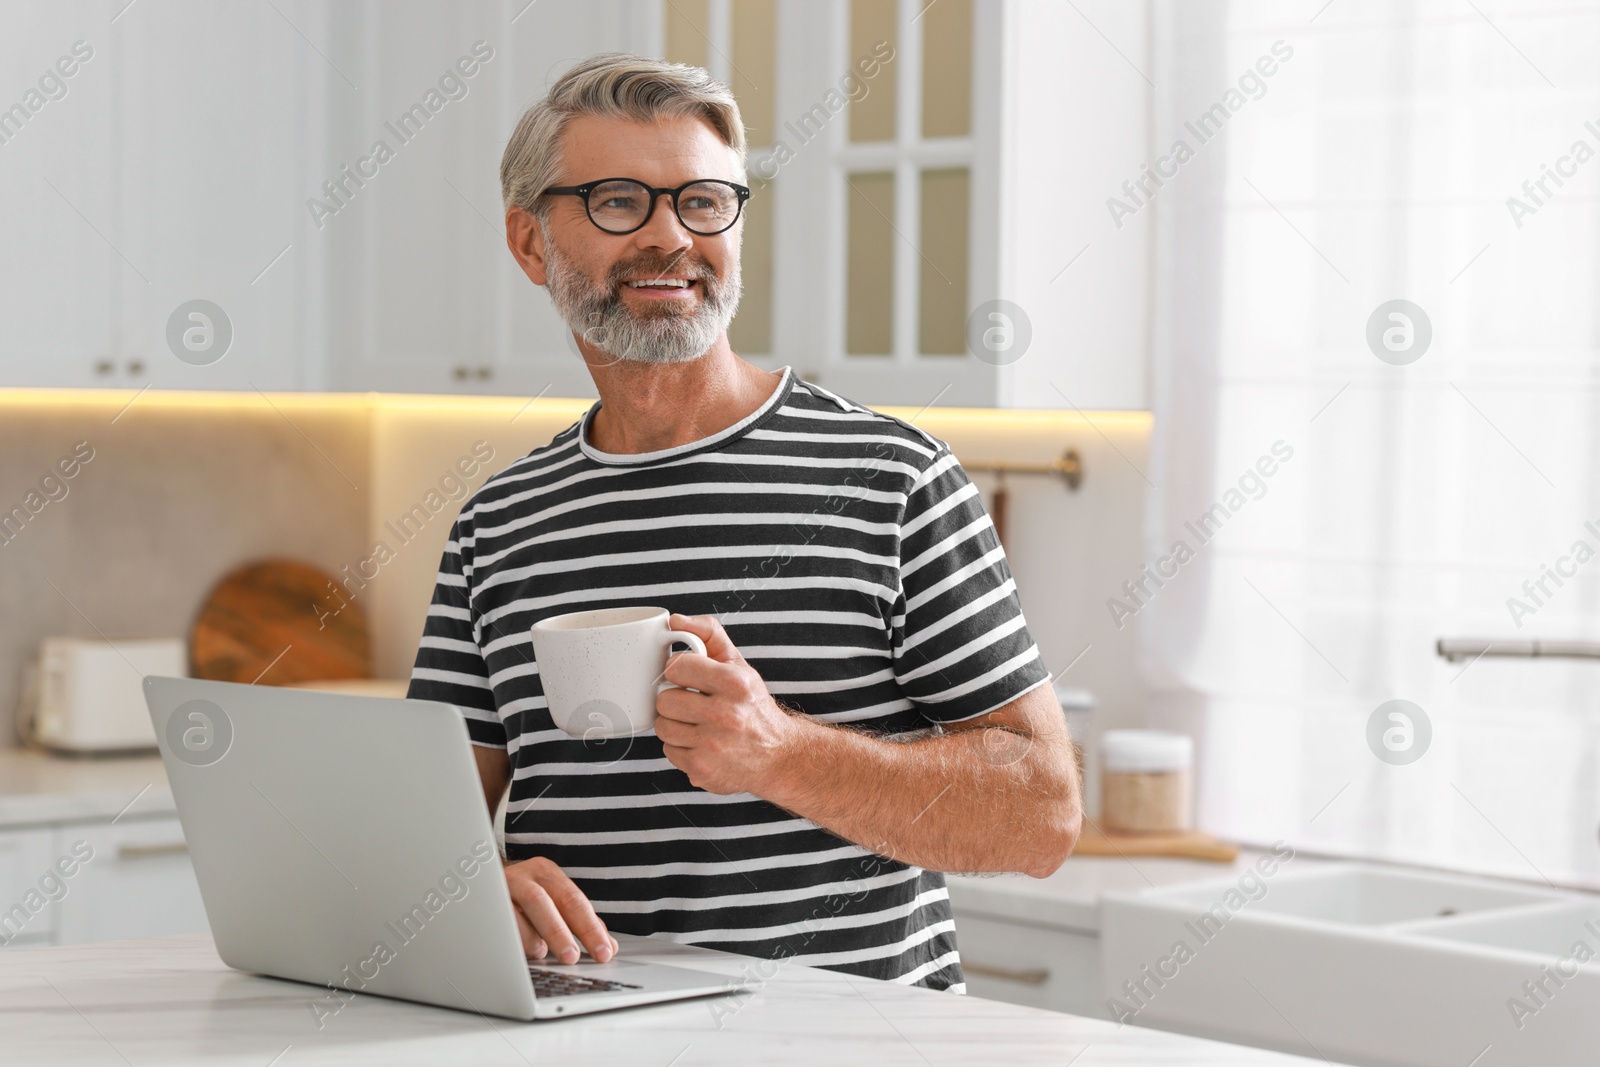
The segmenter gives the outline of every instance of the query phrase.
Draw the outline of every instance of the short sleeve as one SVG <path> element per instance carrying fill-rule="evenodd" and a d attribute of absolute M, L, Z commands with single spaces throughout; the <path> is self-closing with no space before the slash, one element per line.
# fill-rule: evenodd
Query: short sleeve
<path fill-rule="evenodd" d="M 891 622 L 895 678 L 904 693 L 930 722 L 955 722 L 993 711 L 1049 680 L 1048 674 L 1024 620 L 1013 577 L 981 495 L 946 446 L 941 446 L 931 464 L 909 489 L 900 531 L 900 593 Z"/>
<path fill-rule="evenodd" d="M 455 705 L 464 713 L 472 744 L 505 749 L 507 742 L 504 727 L 497 710 L 486 664 L 476 638 L 472 622 L 464 553 L 470 553 L 470 547 L 464 548 L 463 530 L 471 529 L 459 518 L 453 526 L 444 550 L 407 694 L 408 698 L 440 701 Z"/>

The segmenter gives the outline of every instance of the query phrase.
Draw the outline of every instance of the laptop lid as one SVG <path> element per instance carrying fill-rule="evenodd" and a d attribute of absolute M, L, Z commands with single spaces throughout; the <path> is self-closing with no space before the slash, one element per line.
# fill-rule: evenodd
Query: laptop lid
<path fill-rule="evenodd" d="M 321 985 L 307 992 L 307 1008 L 321 1026 L 331 1025 L 357 993 L 372 993 L 518 1019 L 534 1018 L 533 994 L 508 892 L 462 715 L 449 704 L 152 676 L 143 681 L 146 699 L 219 955 L 232 968 Z"/>

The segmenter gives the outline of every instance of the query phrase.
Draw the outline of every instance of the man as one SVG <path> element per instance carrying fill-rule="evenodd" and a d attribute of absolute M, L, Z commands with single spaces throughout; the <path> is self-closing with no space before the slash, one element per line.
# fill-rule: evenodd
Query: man
<path fill-rule="evenodd" d="M 494 477 L 467 502 L 449 537 L 409 692 L 463 708 L 491 810 L 508 787 L 505 872 L 528 956 L 608 959 L 618 950 L 609 928 L 960 992 L 964 987 L 943 871 L 1053 872 L 1074 847 L 1080 823 L 1079 790 L 1062 715 L 1025 624 L 1002 549 L 977 493 L 946 446 L 921 430 L 735 356 L 725 333 L 740 298 L 739 225 L 746 196 L 743 131 L 732 95 L 698 68 L 610 54 L 576 65 L 520 121 L 501 163 L 509 249 L 571 327 L 601 398 L 580 422 Z M 673 656 L 654 734 L 588 743 L 557 730 L 545 706 L 528 630 L 544 616 L 617 605 L 667 605 L 673 627 L 700 635 L 708 653 Z"/>

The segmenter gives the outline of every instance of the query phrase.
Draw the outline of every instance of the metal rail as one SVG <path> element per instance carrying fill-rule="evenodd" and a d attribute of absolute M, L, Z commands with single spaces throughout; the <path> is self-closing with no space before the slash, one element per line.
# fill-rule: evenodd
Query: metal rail
<path fill-rule="evenodd" d="M 1569 640 L 1520 639 L 1496 639 L 1439 638 L 1436 644 L 1437 654 L 1449 662 L 1485 657 L 1534 658 L 1600 659 L 1600 642 Z"/>
<path fill-rule="evenodd" d="M 1081 485 L 1084 471 L 1081 457 L 1077 450 L 1069 448 L 1059 457 L 1047 463 L 978 460 L 970 462 L 962 461 L 962 467 L 969 472 L 980 472 L 1002 474 L 1051 474 L 1061 476 L 1070 490 L 1076 491 Z"/>

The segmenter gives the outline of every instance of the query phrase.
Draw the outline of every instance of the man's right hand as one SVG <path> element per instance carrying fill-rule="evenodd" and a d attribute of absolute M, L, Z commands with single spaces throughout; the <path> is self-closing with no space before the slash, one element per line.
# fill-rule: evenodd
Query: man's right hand
<path fill-rule="evenodd" d="M 507 865 L 504 869 L 525 954 L 530 959 L 542 960 L 551 955 L 564 964 L 576 963 L 583 949 L 596 961 L 603 963 L 615 956 L 620 948 L 582 892 L 557 864 L 541 856 Z"/>

